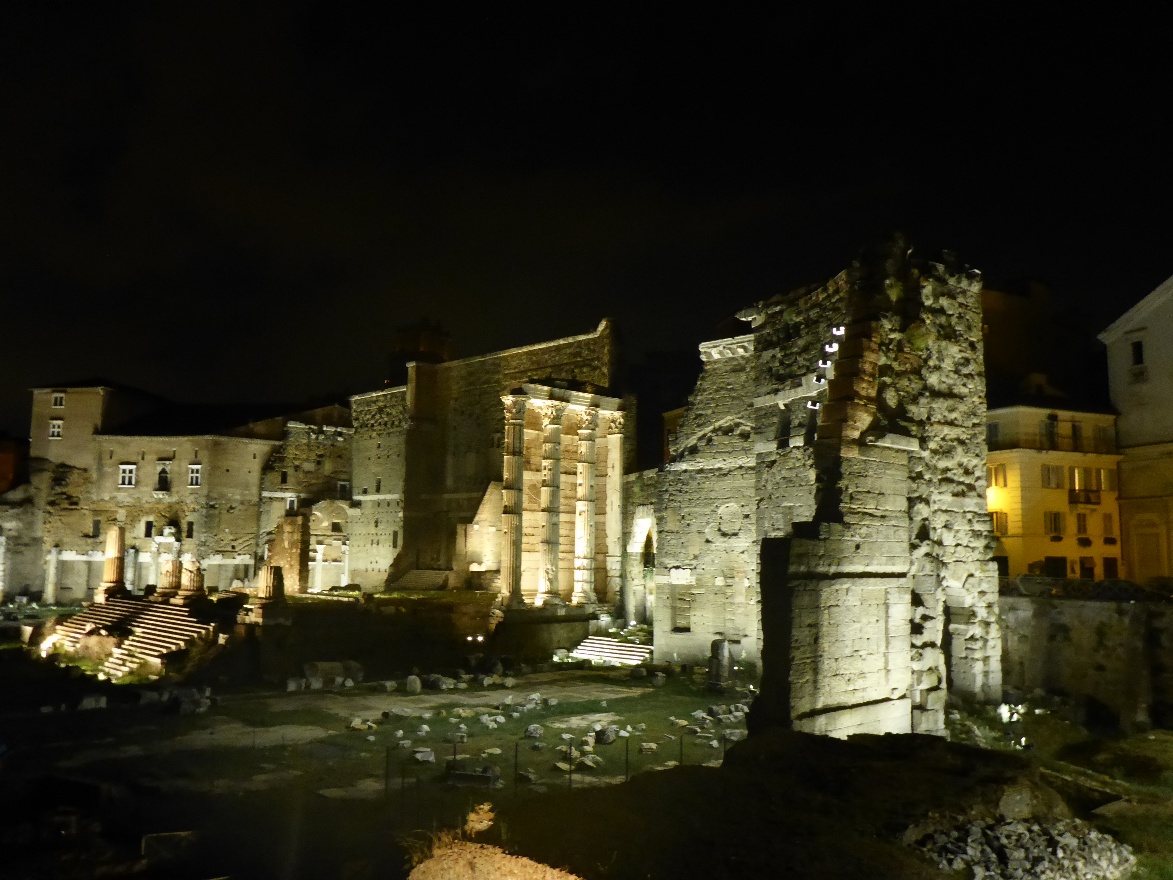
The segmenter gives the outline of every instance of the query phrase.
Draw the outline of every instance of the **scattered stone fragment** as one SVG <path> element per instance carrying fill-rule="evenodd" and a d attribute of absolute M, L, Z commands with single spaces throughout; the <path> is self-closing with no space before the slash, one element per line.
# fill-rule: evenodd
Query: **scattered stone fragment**
<path fill-rule="evenodd" d="M 552 707 L 556 706 L 559 702 L 557 698 L 549 697 L 551 698 L 546 698 L 546 707 Z"/>
<path fill-rule="evenodd" d="M 652 753 L 656 751 L 658 747 L 656 743 L 647 742 L 639 743 L 639 751 L 642 753 Z"/>
<path fill-rule="evenodd" d="M 535 783 L 538 778 L 535 771 L 527 769 L 523 769 L 518 772 L 518 777 L 528 783 Z"/>
<path fill-rule="evenodd" d="M 536 724 L 527 726 L 524 733 L 525 737 L 532 738 L 539 738 L 543 736 L 544 732 L 544 728 L 540 725 Z"/>
<path fill-rule="evenodd" d="M 399 740 L 397 746 L 401 749 L 408 749 L 412 747 L 412 740 Z"/>
<path fill-rule="evenodd" d="M 286 682 L 286 692 L 294 692 L 303 690 L 305 686 L 305 680 L 299 677 L 289 677 Z"/>
<path fill-rule="evenodd" d="M 498 755 L 502 754 L 501 749 L 494 747 L 483 750 L 483 755 Z"/>
<path fill-rule="evenodd" d="M 746 731 L 741 729 L 727 729 L 721 732 L 723 737 L 727 742 L 737 742 L 745 739 L 746 735 Z"/>
<path fill-rule="evenodd" d="M 1119 880 L 1131 874 L 1136 861 L 1129 847 L 1077 820 L 1059 820 L 1048 824 L 1004 819 L 996 821 L 989 820 L 961 821 L 951 827 L 945 825 L 906 843 L 924 852 L 944 870 L 961 871 L 968 869 L 967 875 L 986 880 L 1028 880 L 1064 880 L 1068 878 L 1103 878 Z"/>
<path fill-rule="evenodd" d="M 392 692 L 396 690 L 397 686 L 396 682 L 388 680 L 381 682 L 381 686 L 383 691 L 388 693 Z"/>
<path fill-rule="evenodd" d="M 650 677 L 649 682 L 652 687 L 662 687 L 666 680 L 665 673 L 657 672 Z"/>
<path fill-rule="evenodd" d="M 416 695 L 420 693 L 422 688 L 422 684 L 420 678 L 415 675 L 410 675 L 405 679 L 404 689 L 405 693 L 412 695 Z"/>
<path fill-rule="evenodd" d="M 430 749 L 418 749 L 412 754 L 415 760 L 421 763 L 435 763 L 435 753 Z"/>
<path fill-rule="evenodd" d="M 504 687 L 509 688 L 515 687 L 517 683 L 515 679 L 511 677 L 507 677 L 502 679 L 501 683 Z"/>
<path fill-rule="evenodd" d="M 605 745 L 612 744 L 616 739 L 618 735 L 618 729 L 614 726 L 609 726 L 600 731 L 596 735 L 596 744 Z"/>

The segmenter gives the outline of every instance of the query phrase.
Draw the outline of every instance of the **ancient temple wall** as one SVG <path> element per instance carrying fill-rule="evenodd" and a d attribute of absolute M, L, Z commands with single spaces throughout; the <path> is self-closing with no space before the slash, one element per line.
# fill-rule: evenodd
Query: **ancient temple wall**
<path fill-rule="evenodd" d="M 621 600 L 622 618 L 617 617 L 623 624 L 651 622 L 654 618 L 655 586 L 655 562 L 658 546 L 656 515 L 656 501 L 659 490 L 659 470 L 650 470 L 628 475 L 624 478 L 624 522 L 623 542 L 625 550 L 623 568 L 623 586 Z"/>
<path fill-rule="evenodd" d="M 985 382 L 981 343 L 980 275 L 939 264 L 923 264 L 914 276 L 907 265 L 891 273 L 886 283 L 897 303 L 903 304 L 903 321 L 890 319 L 881 326 L 881 361 L 886 377 L 877 395 L 885 418 L 904 424 L 921 446 L 910 458 L 911 482 L 909 492 L 911 574 L 914 591 L 912 700 L 914 730 L 939 734 L 944 731 L 944 701 L 947 688 L 983 700 L 1000 699 L 1001 687 L 996 567 L 992 560 L 993 537 L 985 500 Z"/>
<path fill-rule="evenodd" d="M 351 443 L 352 477 L 352 499 L 348 519 L 350 581 L 368 590 L 382 589 L 388 572 L 402 546 L 404 481 L 407 457 L 407 388 L 396 387 L 351 398 L 354 431 Z"/>
<path fill-rule="evenodd" d="M 736 656 L 757 663 L 761 654 L 757 609 L 757 512 L 752 392 L 754 379 L 751 340 L 740 337 L 701 346 L 705 365 L 677 437 L 671 460 L 663 469 L 657 482 L 654 638 L 656 659 L 698 663 L 707 658 L 713 638 L 729 638 Z"/>

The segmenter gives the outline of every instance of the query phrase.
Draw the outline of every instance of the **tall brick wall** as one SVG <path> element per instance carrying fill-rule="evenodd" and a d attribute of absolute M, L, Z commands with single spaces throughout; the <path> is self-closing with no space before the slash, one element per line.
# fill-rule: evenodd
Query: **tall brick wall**
<path fill-rule="evenodd" d="M 779 724 L 838 736 L 860 731 L 942 731 L 946 684 L 983 699 L 1001 695 L 995 571 L 984 499 L 984 380 L 981 357 L 979 278 L 944 264 L 913 261 L 906 243 L 897 239 L 823 285 L 774 298 L 741 312 L 751 333 L 701 346 L 705 364 L 668 464 L 658 477 L 655 650 L 662 659 L 703 660 L 713 637 L 733 638 L 735 650 L 763 663 L 763 693 L 755 705 L 755 727 Z M 739 623 L 728 609 L 739 606 L 747 612 Z"/>

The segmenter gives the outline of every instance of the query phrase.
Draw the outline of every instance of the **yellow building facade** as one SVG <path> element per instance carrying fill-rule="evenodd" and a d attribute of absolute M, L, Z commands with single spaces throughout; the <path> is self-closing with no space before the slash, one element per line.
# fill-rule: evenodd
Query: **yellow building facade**
<path fill-rule="evenodd" d="M 1117 453 L 1114 414 L 1051 409 L 1032 406 L 1010 406 L 987 411 L 987 503 L 996 537 L 995 558 L 1001 576 L 1037 575 L 1063 578 L 1108 579 L 1127 577 L 1120 546 L 1117 468 L 1122 456 Z"/>

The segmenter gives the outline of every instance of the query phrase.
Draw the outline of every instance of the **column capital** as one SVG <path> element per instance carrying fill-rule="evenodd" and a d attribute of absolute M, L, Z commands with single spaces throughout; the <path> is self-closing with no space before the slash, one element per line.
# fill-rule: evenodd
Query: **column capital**
<path fill-rule="evenodd" d="M 619 434 L 623 433 L 625 413 L 620 411 L 606 412 L 608 434 Z"/>
<path fill-rule="evenodd" d="M 599 422 L 599 411 L 597 407 L 586 407 L 581 412 L 579 416 L 579 431 L 596 432 Z"/>
<path fill-rule="evenodd" d="M 525 395 L 520 395 L 508 394 L 501 397 L 504 409 L 505 418 L 508 420 L 519 420 L 524 418 L 525 410 L 528 397 Z"/>
<path fill-rule="evenodd" d="M 530 400 L 529 405 L 534 407 L 539 414 L 542 422 L 543 427 L 550 427 L 556 424 L 560 424 L 563 416 L 567 407 L 566 403 L 561 401 L 545 400 Z"/>

